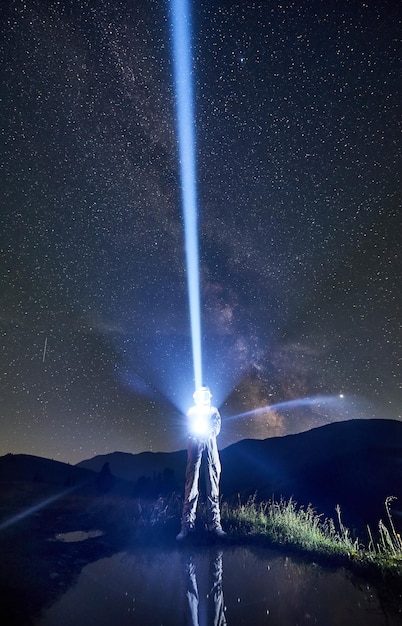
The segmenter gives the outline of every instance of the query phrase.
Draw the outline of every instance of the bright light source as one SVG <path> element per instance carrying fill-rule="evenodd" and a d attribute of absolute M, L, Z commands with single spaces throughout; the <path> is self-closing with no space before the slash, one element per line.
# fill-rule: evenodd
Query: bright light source
<path fill-rule="evenodd" d="M 207 437 L 209 434 L 211 429 L 210 416 L 210 409 L 209 405 L 207 406 L 195 406 L 190 409 L 188 413 L 189 425 L 189 429 L 191 434 L 196 437 Z"/>
<path fill-rule="evenodd" d="M 208 434 L 209 430 L 209 426 L 208 422 L 205 418 L 204 416 L 199 416 L 192 422 L 191 426 L 191 430 L 194 435 L 201 436 L 205 436 Z"/>

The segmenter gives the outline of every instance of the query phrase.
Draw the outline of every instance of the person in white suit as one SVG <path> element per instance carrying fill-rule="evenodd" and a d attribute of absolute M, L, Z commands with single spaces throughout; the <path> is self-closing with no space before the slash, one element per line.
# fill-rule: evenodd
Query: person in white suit
<path fill-rule="evenodd" d="M 221 427 L 221 419 L 218 409 L 211 405 L 211 393 L 208 387 L 203 386 L 196 389 L 193 395 L 195 405 L 187 411 L 187 417 L 189 436 L 187 459 L 185 491 L 181 527 L 181 532 L 177 535 L 177 539 L 181 540 L 194 530 L 195 525 L 197 505 L 199 496 L 199 478 L 201 464 L 204 456 L 205 462 L 206 490 L 207 500 L 207 526 L 209 531 L 219 538 L 225 537 L 226 533 L 222 530 L 219 503 L 219 484 L 221 467 L 216 438 L 219 434 Z"/>

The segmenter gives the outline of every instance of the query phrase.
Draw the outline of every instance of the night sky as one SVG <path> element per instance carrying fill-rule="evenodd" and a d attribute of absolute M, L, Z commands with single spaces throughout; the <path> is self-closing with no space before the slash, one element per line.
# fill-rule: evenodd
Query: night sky
<path fill-rule="evenodd" d="M 204 382 L 210 386 L 223 420 L 220 448 L 246 437 L 262 438 L 296 432 L 337 420 L 366 417 L 402 419 L 401 281 L 402 277 L 400 185 L 400 3 L 396 0 L 220 1 L 193 1 L 193 54 L 197 147 Z M 182 413 L 192 402 L 193 378 L 178 157 L 171 38 L 168 0 L 10 0 L 1 3 L 0 264 L 0 453 L 28 453 L 71 462 L 117 450 L 130 452 L 182 450 L 186 444 Z M 261 407 L 290 402 L 282 406 L 237 418 L 233 416 Z"/>

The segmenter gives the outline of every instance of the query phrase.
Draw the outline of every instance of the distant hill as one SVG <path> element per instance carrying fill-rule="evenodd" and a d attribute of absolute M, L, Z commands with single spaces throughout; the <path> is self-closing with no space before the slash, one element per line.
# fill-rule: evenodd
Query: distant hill
<path fill-rule="evenodd" d="M 59 486 L 62 485 L 72 485 L 86 482 L 97 477 L 92 470 L 65 463 L 31 455 L 21 454 L 8 454 L 0 458 L 0 483 L 19 482 L 19 481 L 52 484 Z"/>
<path fill-rule="evenodd" d="M 402 422 L 391 420 L 352 420 L 330 424 L 300 434 L 262 440 L 243 440 L 220 451 L 222 465 L 221 492 L 224 499 L 236 499 L 239 495 L 243 503 L 250 495 L 262 499 L 293 497 L 300 504 L 312 504 L 317 511 L 334 519 L 336 505 L 340 504 L 345 525 L 352 527 L 364 527 L 366 523 L 376 524 L 380 518 L 385 519 L 384 502 L 387 495 L 399 498 L 392 505 L 396 525 L 402 531 Z M 174 491 L 184 492 L 186 450 L 170 453 L 157 453 L 145 452 L 135 455 L 118 452 L 83 461 L 75 466 L 35 456 L 10 454 L 0 457 L 0 485 L 21 481 L 67 487 L 84 484 L 95 486 L 95 490 L 109 489 L 127 496 L 153 496 Z M 99 473 L 108 464 L 111 474 Z"/>
<path fill-rule="evenodd" d="M 93 493 L 97 494 L 112 490 L 123 495 L 133 495 L 134 485 L 129 482 L 111 475 L 108 467 L 101 467 L 99 472 L 86 468 L 36 456 L 23 454 L 8 454 L 0 458 L 0 501 L 2 493 L 2 485 L 13 485 L 18 487 L 18 483 L 24 483 L 26 487 L 36 485 L 36 491 L 40 492 L 41 486 L 49 490 L 58 492 L 61 488 L 83 488 L 88 493 Z"/>
<path fill-rule="evenodd" d="M 398 500 L 393 507 L 396 511 L 402 511 L 402 422 L 390 420 L 353 420 L 335 423 L 295 435 L 261 441 L 245 440 L 222 451 L 221 458 L 225 469 L 222 478 L 222 493 L 252 494 L 255 490 L 262 499 L 282 495 L 286 498 L 293 497 L 298 503 L 311 504 L 327 516 L 334 517 L 336 504 L 340 504 L 346 524 L 359 526 L 376 523 L 380 518 L 384 518 L 384 501 L 387 496 L 396 496 Z"/>
<path fill-rule="evenodd" d="M 152 478 L 162 473 L 167 469 L 172 470 L 181 488 L 185 471 L 187 452 L 184 450 L 176 452 L 168 453 L 163 453 L 143 452 L 135 455 L 130 453 L 116 452 L 104 455 L 99 455 L 87 460 L 78 463 L 76 467 L 86 468 L 95 471 L 100 471 L 105 462 L 108 462 L 112 473 L 116 476 L 134 482 L 138 481 L 142 477 Z"/>
<path fill-rule="evenodd" d="M 385 518 L 384 501 L 387 496 L 396 496 L 399 500 L 393 503 L 397 524 L 401 524 L 402 498 L 402 422 L 391 420 L 352 420 L 333 423 L 299 434 L 261 440 L 243 440 L 220 451 L 222 466 L 221 491 L 224 498 L 241 497 L 242 501 L 255 494 L 259 498 L 268 499 L 272 497 L 292 497 L 300 504 L 312 504 L 318 511 L 334 518 L 336 504 L 340 504 L 345 524 L 353 526 L 363 526 L 367 523 L 376 524 L 380 518 Z M 186 459 L 186 451 L 171 453 L 156 453 L 146 452 L 135 455 L 117 452 L 112 454 L 99 456 L 78 463 L 79 467 L 99 471 L 105 462 L 109 462 L 113 475 L 137 482 L 141 476 L 151 479 L 168 468 L 175 475 L 174 485 L 183 490 Z"/>

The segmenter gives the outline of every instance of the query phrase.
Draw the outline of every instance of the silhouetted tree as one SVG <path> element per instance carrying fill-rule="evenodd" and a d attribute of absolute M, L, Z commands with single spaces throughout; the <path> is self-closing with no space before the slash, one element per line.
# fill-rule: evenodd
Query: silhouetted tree
<path fill-rule="evenodd" d="M 115 482 L 115 478 L 112 474 L 110 468 L 109 462 L 105 462 L 101 469 L 101 470 L 96 480 L 96 485 L 98 493 L 104 494 L 111 490 Z"/>

